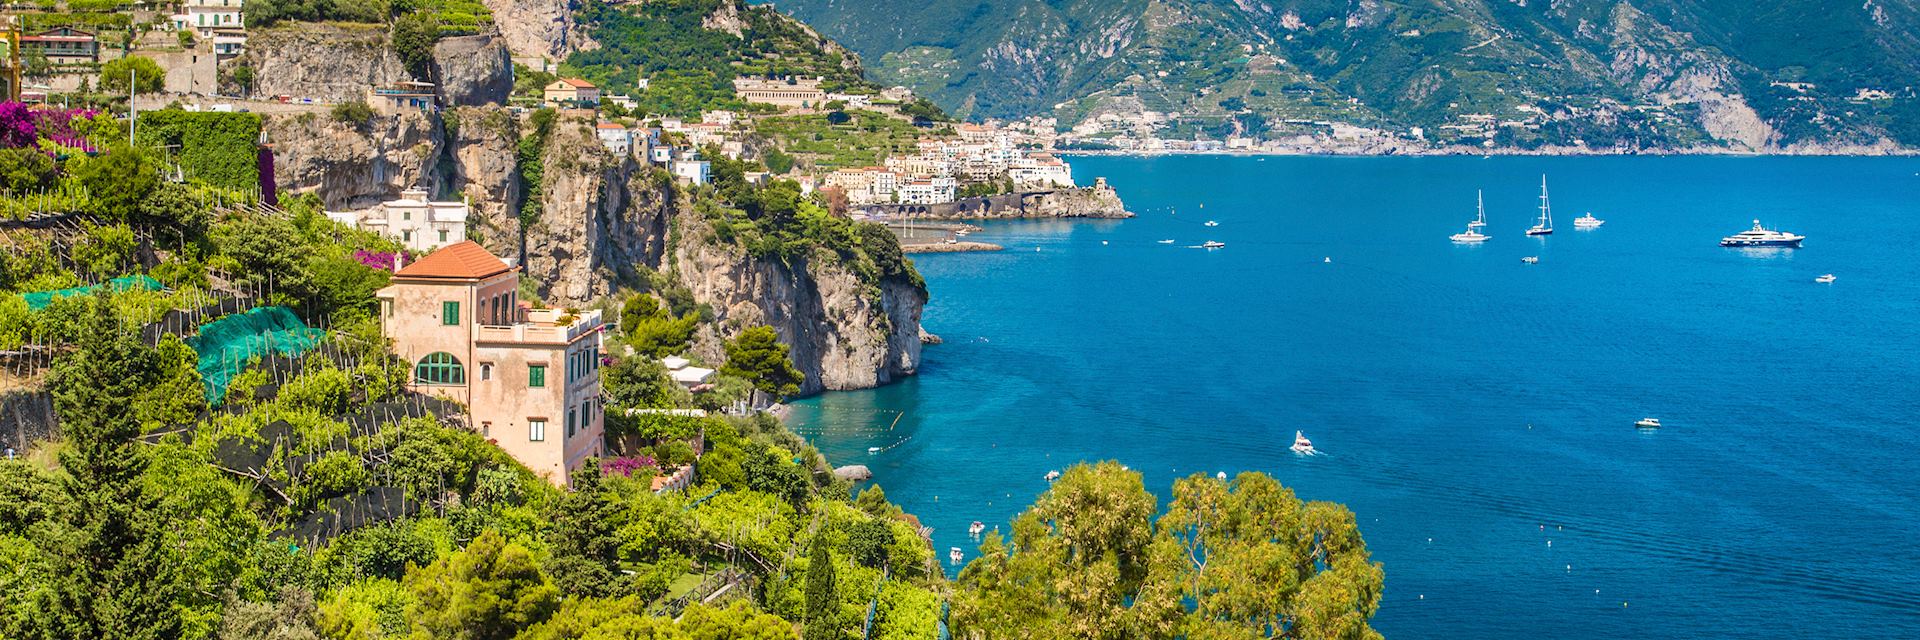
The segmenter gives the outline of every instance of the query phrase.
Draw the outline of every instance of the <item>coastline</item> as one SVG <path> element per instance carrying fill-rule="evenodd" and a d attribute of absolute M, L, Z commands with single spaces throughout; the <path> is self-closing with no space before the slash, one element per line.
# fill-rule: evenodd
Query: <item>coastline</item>
<path fill-rule="evenodd" d="M 953 242 L 909 244 L 902 245 L 902 252 L 908 254 L 928 254 L 999 251 L 1004 250 L 1003 246 L 991 243 L 966 241 Z"/>

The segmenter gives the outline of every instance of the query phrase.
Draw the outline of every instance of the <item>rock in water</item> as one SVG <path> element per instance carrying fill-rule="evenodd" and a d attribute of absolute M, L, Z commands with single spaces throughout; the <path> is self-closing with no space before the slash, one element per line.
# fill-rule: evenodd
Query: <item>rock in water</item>
<path fill-rule="evenodd" d="M 855 482 L 866 481 L 872 477 L 872 473 L 868 467 L 864 465 L 849 465 L 836 468 L 833 471 L 833 475 L 837 478 Z"/>

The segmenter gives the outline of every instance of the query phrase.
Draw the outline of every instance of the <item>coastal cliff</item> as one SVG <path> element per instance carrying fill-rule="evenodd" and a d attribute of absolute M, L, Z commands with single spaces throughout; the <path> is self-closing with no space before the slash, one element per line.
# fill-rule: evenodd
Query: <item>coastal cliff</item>
<path fill-rule="evenodd" d="M 687 238 L 673 251 L 671 272 L 691 290 L 696 300 L 713 308 L 716 321 L 702 327 L 696 339 L 696 353 L 711 362 L 723 361 L 722 341 L 741 329 L 762 324 L 772 326 L 789 346 L 792 361 L 805 375 L 801 393 L 868 388 L 891 382 L 918 371 L 922 346 L 920 316 L 929 296 L 920 285 L 886 277 L 873 284 L 864 282 L 824 249 L 792 265 L 753 257 L 737 245 L 719 241 L 706 223 L 690 212 L 676 220 Z"/>
<path fill-rule="evenodd" d="M 424 111 L 410 110 L 376 115 L 362 122 L 346 122 L 318 112 L 264 117 L 262 127 L 274 151 L 275 180 L 281 189 L 297 192 L 317 192 L 328 209 L 359 209 L 393 197 L 401 190 L 416 185 L 436 192 L 441 185 L 438 159 L 443 143 L 437 119 Z"/>

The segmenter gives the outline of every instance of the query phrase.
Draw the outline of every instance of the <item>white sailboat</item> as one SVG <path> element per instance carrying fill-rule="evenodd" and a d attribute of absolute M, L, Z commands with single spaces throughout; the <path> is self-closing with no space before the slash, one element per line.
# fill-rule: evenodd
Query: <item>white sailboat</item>
<path fill-rule="evenodd" d="M 1549 198 L 1545 177 L 1543 174 L 1542 179 L 1540 201 L 1540 216 L 1535 225 L 1528 229 L 1525 233 L 1530 236 L 1551 235 L 1553 231 Z"/>
<path fill-rule="evenodd" d="M 1462 232 L 1449 236 L 1452 241 L 1458 243 L 1479 243 L 1491 239 L 1489 235 L 1479 232 L 1478 228 L 1486 226 L 1484 207 L 1483 195 L 1477 191 L 1477 217 L 1468 223 L 1467 228 Z"/>

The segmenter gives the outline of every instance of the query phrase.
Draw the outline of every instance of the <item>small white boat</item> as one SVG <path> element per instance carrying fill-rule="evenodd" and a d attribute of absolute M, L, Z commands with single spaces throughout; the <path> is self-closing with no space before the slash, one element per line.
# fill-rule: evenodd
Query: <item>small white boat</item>
<path fill-rule="evenodd" d="M 1108 245 L 1110 241 L 1102 240 L 1101 243 L 1104 246 Z"/>
<path fill-rule="evenodd" d="M 985 524 L 980 521 L 973 521 L 969 527 L 969 535 L 975 537 L 979 537 L 985 529 Z"/>
<path fill-rule="evenodd" d="M 876 454 L 882 450 L 882 448 L 877 446 L 873 446 L 868 448 L 867 452 L 871 455 L 872 454 Z"/>
<path fill-rule="evenodd" d="M 1220 225 L 1217 221 L 1209 220 L 1204 223 L 1204 226 L 1211 227 L 1216 227 Z"/>
<path fill-rule="evenodd" d="M 1522 258 L 1523 263 L 1530 264 L 1536 264 L 1539 262 L 1539 258 L 1536 256 L 1527 256 Z"/>
<path fill-rule="evenodd" d="M 1836 281 L 1836 276 L 1830 273 L 1819 276 L 1814 280 L 1818 283 L 1832 283 Z"/>
<path fill-rule="evenodd" d="M 964 557 L 962 550 L 958 547 L 951 547 L 949 553 L 950 563 L 956 565 L 961 564 Z"/>
<path fill-rule="evenodd" d="M 1323 263 L 1332 263 L 1330 256 L 1324 258 Z"/>
<path fill-rule="evenodd" d="M 1157 242 L 1160 244 L 1174 244 L 1176 240 L 1172 239 L 1164 239 Z"/>
<path fill-rule="evenodd" d="M 1573 221 L 1576 229 L 1592 229 L 1597 228 L 1603 225 L 1606 221 L 1596 218 L 1589 212 Z"/>
<path fill-rule="evenodd" d="M 1660 421 L 1656 418 L 1647 417 L 1635 422 L 1635 426 L 1638 428 L 1647 429 L 1657 429 L 1661 427 Z"/>
<path fill-rule="evenodd" d="M 1044 479 L 1049 482 L 1056 480 L 1061 476 L 1061 472 L 1057 470 L 1052 470 L 1045 474 Z"/>
<path fill-rule="evenodd" d="M 1210 240 L 1203 243 L 1202 248 L 1211 249 L 1223 248 L 1227 245 L 1223 242 L 1213 241 Z"/>
<path fill-rule="evenodd" d="M 1290 448 L 1294 453 L 1304 455 L 1314 455 L 1316 452 L 1310 440 L 1305 437 L 1301 431 L 1296 431 L 1296 436 Z"/>
<path fill-rule="evenodd" d="M 1545 176 L 1543 174 L 1540 199 L 1540 216 L 1535 225 L 1529 228 L 1525 233 L 1530 236 L 1549 235 L 1553 233 L 1553 229 L 1549 199 Z"/>
<path fill-rule="evenodd" d="M 1223 471 L 1216 473 L 1216 478 L 1223 481 L 1228 478 L 1227 474 Z"/>

